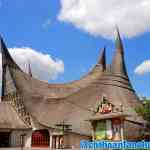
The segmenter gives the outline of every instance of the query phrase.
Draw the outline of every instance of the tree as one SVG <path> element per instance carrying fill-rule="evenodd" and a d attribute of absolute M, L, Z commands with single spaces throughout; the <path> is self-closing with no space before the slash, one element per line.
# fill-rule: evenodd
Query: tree
<path fill-rule="evenodd" d="M 141 99 L 144 107 L 140 108 L 137 108 L 138 113 L 143 116 L 143 117 L 146 121 L 150 122 L 150 99 L 146 98 L 147 97 L 142 97 Z"/>
<path fill-rule="evenodd" d="M 144 107 L 136 108 L 137 113 L 142 116 L 145 121 L 147 121 L 146 126 L 145 124 L 146 129 L 144 133 L 143 134 L 144 138 L 150 140 L 150 99 L 146 98 L 147 97 L 143 97 L 141 98 L 143 105 L 143 106 Z"/>

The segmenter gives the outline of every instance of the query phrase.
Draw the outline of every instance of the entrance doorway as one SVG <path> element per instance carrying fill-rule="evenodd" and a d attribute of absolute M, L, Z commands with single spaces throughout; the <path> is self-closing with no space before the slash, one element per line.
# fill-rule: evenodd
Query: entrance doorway
<path fill-rule="evenodd" d="M 49 132 L 48 130 L 36 130 L 38 131 L 34 131 L 32 134 L 32 145 L 30 146 L 35 147 L 49 147 L 50 143 L 50 139 Z"/>
<path fill-rule="evenodd" d="M 53 135 L 52 146 L 53 149 L 60 149 L 64 146 L 63 143 L 63 136 L 61 135 Z"/>
<path fill-rule="evenodd" d="M 9 146 L 10 142 L 10 132 L 0 132 L 0 147 L 9 147 L 10 145 Z"/>

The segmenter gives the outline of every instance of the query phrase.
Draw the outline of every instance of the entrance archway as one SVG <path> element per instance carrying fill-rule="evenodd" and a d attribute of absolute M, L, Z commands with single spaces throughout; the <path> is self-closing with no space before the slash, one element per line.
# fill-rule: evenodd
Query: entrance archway
<path fill-rule="evenodd" d="M 33 132 L 32 135 L 32 141 L 31 146 L 34 147 L 49 147 L 50 143 L 50 138 L 48 130 L 37 130 Z"/>
<path fill-rule="evenodd" d="M 10 132 L 0 132 L 0 147 L 9 147 L 10 145 L 9 146 L 10 142 Z"/>

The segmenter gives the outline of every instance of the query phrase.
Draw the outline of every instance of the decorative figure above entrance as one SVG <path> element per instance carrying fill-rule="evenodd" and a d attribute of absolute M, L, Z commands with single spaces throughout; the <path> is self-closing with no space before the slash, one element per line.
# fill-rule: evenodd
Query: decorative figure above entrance
<path fill-rule="evenodd" d="M 96 108 L 96 112 L 92 118 L 88 120 L 90 121 L 93 128 L 93 140 L 109 140 L 120 141 L 124 139 L 123 128 L 125 119 L 128 115 L 123 112 L 123 108 L 122 105 L 116 106 L 114 104 L 110 103 L 108 99 L 104 96 L 102 97 L 102 101 L 98 104 Z"/>
<path fill-rule="evenodd" d="M 109 102 L 105 96 L 104 95 L 102 101 L 97 107 L 97 111 L 96 112 L 98 113 L 102 113 L 103 114 L 112 112 L 113 110 L 114 105 Z"/>

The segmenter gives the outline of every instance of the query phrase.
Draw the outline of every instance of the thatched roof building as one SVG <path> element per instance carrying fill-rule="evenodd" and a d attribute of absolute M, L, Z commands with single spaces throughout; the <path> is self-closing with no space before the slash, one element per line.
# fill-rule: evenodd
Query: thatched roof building
<path fill-rule="evenodd" d="M 91 136 L 91 127 L 90 123 L 86 121 L 93 116 L 96 106 L 102 98 L 104 94 L 111 103 L 117 107 L 123 106 L 124 113 L 127 113 L 131 116 L 127 117 L 126 135 L 128 139 L 137 139 L 139 136 L 139 131 L 143 128 L 139 125 L 142 125 L 144 120 L 139 116 L 135 110 L 138 107 L 142 107 L 142 104 L 138 98 L 132 86 L 128 76 L 125 64 L 124 57 L 124 51 L 122 42 L 120 36 L 119 31 L 116 40 L 116 50 L 113 59 L 112 64 L 106 65 L 105 47 L 101 52 L 101 54 L 97 63 L 93 69 L 86 75 L 79 80 L 74 81 L 69 83 L 61 84 L 50 84 L 36 79 L 31 75 L 32 73 L 30 71 L 30 75 L 23 72 L 13 59 L 10 54 L 6 47 L 2 38 L 0 40 L 2 56 L 2 66 L 3 70 L 2 81 L 2 101 L 0 107 L 6 107 L 6 109 L 0 109 L 0 114 L 4 113 L 8 110 L 7 107 L 13 107 L 16 111 L 23 123 L 21 124 L 19 119 L 12 123 L 16 124 L 17 122 L 22 126 L 28 126 L 29 128 L 33 128 L 32 121 L 35 120 L 37 126 L 41 126 L 51 128 L 51 129 L 55 128 L 55 125 L 60 123 L 64 121 L 66 123 L 72 125 L 72 133 L 78 134 L 86 136 Z M 16 115 L 11 108 L 7 113 L 16 116 Z M 132 127 L 132 133 L 128 132 Z M 0 125 L 2 120 L 0 118 Z M 11 124 L 10 128 L 14 126 Z"/>

